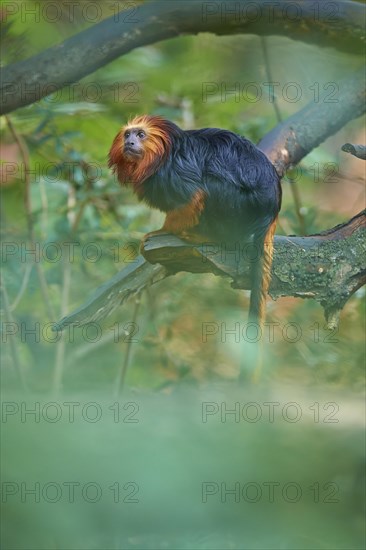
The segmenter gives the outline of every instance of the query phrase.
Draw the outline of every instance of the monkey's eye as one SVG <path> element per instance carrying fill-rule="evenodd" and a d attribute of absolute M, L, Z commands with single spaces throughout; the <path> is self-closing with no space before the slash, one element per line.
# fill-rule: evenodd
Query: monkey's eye
<path fill-rule="evenodd" d="M 130 136 L 130 132 L 128 131 L 126 132 L 125 133 L 125 137 L 128 138 Z"/>
<path fill-rule="evenodd" d="M 141 131 L 139 131 L 137 135 L 140 139 L 141 139 L 145 137 L 145 132 Z"/>

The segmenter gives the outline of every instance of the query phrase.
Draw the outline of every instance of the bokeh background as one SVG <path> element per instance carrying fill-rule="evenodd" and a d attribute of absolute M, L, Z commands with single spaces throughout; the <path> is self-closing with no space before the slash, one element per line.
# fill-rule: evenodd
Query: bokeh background
<path fill-rule="evenodd" d="M 336 100 L 341 80 L 360 66 L 360 51 L 349 54 L 275 37 L 236 36 L 220 37 L 205 33 L 169 40 L 134 50 L 77 83 L 1 118 L 2 274 L 2 534 L 4 549 L 165 548 L 322 548 L 364 548 L 364 289 L 360 289 L 344 307 L 338 331 L 326 330 L 322 309 L 317 303 L 290 298 L 269 301 L 267 323 L 274 323 L 273 342 L 266 342 L 264 371 L 258 384 L 239 385 L 237 380 L 244 343 L 225 331 L 245 324 L 249 293 L 232 290 L 228 281 L 213 276 L 180 273 L 144 291 L 138 313 L 133 299 L 96 327 L 52 334 L 50 325 L 83 303 L 98 286 L 135 260 L 142 235 L 161 226 L 164 216 L 137 202 L 130 189 L 120 188 L 107 166 L 107 155 L 114 136 L 125 121 L 134 114 L 151 113 L 163 115 L 185 128 L 222 127 L 240 133 L 257 143 L 278 121 L 266 81 L 275 81 L 275 100 L 283 120 L 329 90 L 329 99 Z M 362 119 L 356 119 L 317 148 L 283 179 L 283 203 L 278 232 L 282 234 L 313 234 L 347 220 L 364 207 L 364 162 L 340 151 L 344 142 L 365 143 Z M 3 65 L 27 58 L 113 14 L 116 3 L 75 1 L 72 19 L 66 2 L 36 2 L 3 2 L 1 9 Z M 128 369 L 122 395 L 116 394 L 121 371 L 128 356 Z M 217 334 L 203 338 L 205 322 L 218 328 Z M 269 495 L 268 483 L 275 483 L 275 494 Z M 19 8 L 9 17 L 9 3 Z"/>

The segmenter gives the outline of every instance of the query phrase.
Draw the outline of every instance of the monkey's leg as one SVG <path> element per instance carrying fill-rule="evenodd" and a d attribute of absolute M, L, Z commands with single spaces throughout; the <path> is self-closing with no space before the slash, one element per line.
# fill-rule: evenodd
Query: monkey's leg
<path fill-rule="evenodd" d="M 159 230 L 147 233 L 142 239 L 141 248 L 143 248 L 145 241 L 150 237 L 156 235 L 169 233 L 174 234 L 190 242 L 199 243 L 205 242 L 203 237 L 194 233 L 195 232 L 191 230 L 199 224 L 200 215 L 204 207 L 205 192 L 202 190 L 198 190 L 192 197 L 188 203 L 178 208 L 172 210 L 167 213 L 163 227 Z"/>

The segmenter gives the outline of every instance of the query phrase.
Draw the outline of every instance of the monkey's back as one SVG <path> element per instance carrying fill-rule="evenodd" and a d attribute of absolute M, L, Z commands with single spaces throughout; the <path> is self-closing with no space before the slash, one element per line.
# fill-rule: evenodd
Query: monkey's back
<path fill-rule="evenodd" d="M 166 212 L 188 205 L 200 193 L 204 192 L 204 206 L 200 214 L 199 223 L 195 229 L 200 233 L 216 241 L 229 240 L 233 242 L 263 235 L 278 213 L 281 205 L 281 190 L 279 177 L 269 159 L 253 144 L 245 138 L 229 131 L 212 128 L 184 131 L 177 128 L 177 132 L 172 135 L 171 153 L 157 172 L 143 183 L 143 198 L 152 206 Z"/>

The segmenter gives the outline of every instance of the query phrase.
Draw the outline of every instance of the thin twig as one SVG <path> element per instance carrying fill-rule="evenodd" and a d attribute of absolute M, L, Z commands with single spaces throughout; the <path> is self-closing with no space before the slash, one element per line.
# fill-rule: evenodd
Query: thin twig
<path fill-rule="evenodd" d="M 21 299 L 28 284 L 29 279 L 33 266 L 32 264 L 27 263 L 26 265 L 24 274 L 21 286 L 17 296 L 16 297 L 10 307 L 10 311 L 13 312 L 17 307 Z"/>
<path fill-rule="evenodd" d="M 117 399 L 121 396 L 127 371 L 130 363 L 131 358 L 132 344 L 133 343 L 130 338 L 127 343 L 127 348 L 122 367 L 119 371 L 116 382 L 115 394 Z M 135 325 L 138 315 L 139 308 L 141 301 L 141 292 L 137 294 L 135 300 L 135 304 L 132 321 L 132 325 Z"/>
<path fill-rule="evenodd" d="M 306 225 L 304 216 L 301 211 L 301 200 L 299 191 L 297 183 L 292 179 L 288 177 L 289 182 L 292 195 L 294 203 L 296 215 L 298 219 L 300 231 L 302 235 L 306 235 Z M 268 44 L 267 37 L 260 37 L 261 44 L 262 48 L 266 78 L 269 83 L 274 82 L 272 75 L 270 58 L 268 48 Z M 278 124 L 280 124 L 283 120 L 278 103 L 277 97 L 273 92 L 272 98 L 272 102 L 276 116 Z"/>
<path fill-rule="evenodd" d="M 48 223 L 48 204 L 47 191 L 44 183 L 44 179 L 40 177 L 39 185 L 40 195 L 41 199 L 42 213 L 41 227 L 42 225 L 43 236 L 47 235 Z"/>
<path fill-rule="evenodd" d="M 55 394 L 59 393 L 62 386 L 62 382 L 65 362 L 65 333 L 62 333 L 60 339 L 57 343 L 53 382 L 53 390 Z M 61 317 L 65 316 L 67 312 L 70 294 L 71 282 L 71 264 L 67 262 L 66 256 L 63 254 L 63 275 L 61 303 Z M 71 227 L 70 238 L 73 239 L 75 235 L 82 218 L 83 213 L 85 208 L 89 202 L 89 199 L 85 199 L 81 204 L 75 216 L 75 211 L 68 217 Z M 75 208 L 76 203 L 75 189 L 69 184 L 68 207 Z"/>
<path fill-rule="evenodd" d="M 53 381 L 53 390 L 54 394 L 58 394 L 62 385 L 62 381 L 65 361 L 65 343 L 66 333 L 62 333 L 60 336 L 60 340 L 57 342 L 55 362 Z M 61 300 L 61 315 L 63 316 L 66 314 L 68 307 L 71 284 L 71 265 L 63 255 L 62 263 L 63 273 Z"/>
<path fill-rule="evenodd" d="M 40 262 L 36 262 L 36 270 L 40 285 L 41 291 L 42 296 L 46 307 L 48 317 L 50 321 L 54 321 L 55 317 L 55 313 L 53 307 L 49 298 L 48 287 L 44 272 L 41 266 Z"/>
<path fill-rule="evenodd" d="M 27 147 L 22 137 L 16 130 L 12 122 L 11 118 L 7 115 L 5 115 L 5 119 L 7 123 L 9 129 L 14 139 L 17 144 L 23 161 L 24 169 L 24 186 L 25 184 L 23 199 L 26 216 L 29 242 L 34 242 L 34 232 L 32 212 L 31 198 L 30 193 L 30 171 L 29 169 L 30 165 L 29 152 Z"/>
<path fill-rule="evenodd" d="M 87 198 L 82 201 L 74 218 L 72 225 L 72 233 L 75 233 L 79 225 L 86 207 L 90 202 L 90 198 Z"/>
<path fill-rule="evenodd" d="M 10 345 L 10 349 L 13 360 L 14 366 L 17 373 L 23 390 L 28 392 L 28 387 L 25 379 L 19 356 L 18 351 L 13 338 L 13 335 L 8 335 L 10 336 L 9 341 Z M 3 280 L 0 280 L 0 288 L 2 296 L 5 316 L 7 323 L 15 324 L 12 314 L 10 309 L 8 296 Z"/>
<path fill-rule="evenodd" d="M 24 182 L 25 186 L 24 193 L 24 205 L 27 222 L 28 238 L 34 250 L 36 246 L 34 235 L 34 229 L 30 189 L 30 162 L 28 149 L 22 137 L 16 130 L 9 116 L 5 115 L 5 118 L 10 131 L 19 148 L 24 166 Z M 55 316 L 52 305 L 49 298 L 47 282 L 45 278 L 44 273 L 39 262 L 36 258 L 35 265 L 36 263 L 36 270 L 40 285 L 42 295 L 46 308 L 48 316 L 51 321 L 55 319 Z"/>
<path fill-rule="evenodd" d="M 287 177 L 288 182 L 289 180 L 290 188 L 291 192 L 294 203 L 296 215 L 298 219 L 300 235 L 306 235 L 307 233 L 305 218 L 301 211 L 301 207 L 302 208 L 300 195 L 298 187 L 297 182 L 288 176 Z"/>
<path fill-rule="evenodd" d="M 268 83 L 274 82 L 272 77 L 271 66 L 269 57 L 267 37 L 260 37 L 264 61 L 264 66 L 266 74 L 266 78 Z M 282 122 L 282 116 L 279 107 L 277 97 L 273 92 L 272 98 L 271 98 L 278 123 Z"/>

